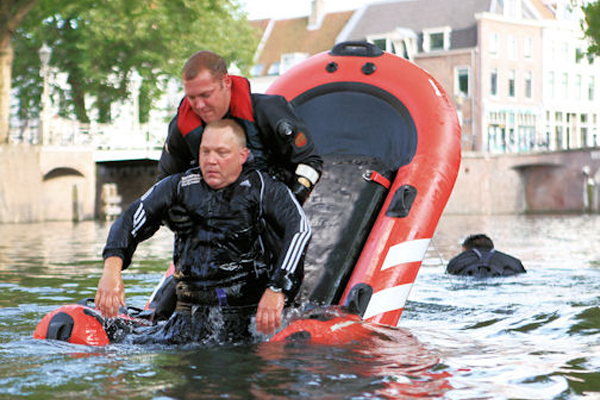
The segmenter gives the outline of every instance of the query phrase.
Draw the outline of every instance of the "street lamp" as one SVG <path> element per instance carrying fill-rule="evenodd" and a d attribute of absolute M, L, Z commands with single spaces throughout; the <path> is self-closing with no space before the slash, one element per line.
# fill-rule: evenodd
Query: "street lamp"
<path fill-rule="evenodd" d="M 40 75 L 43 80 L 43 88 L 41 100 L 42 108 L 40 118 L 40 125 L 39 132 L 42 145 L 48 144 L 49 124 L 50 105 L 49 86 L 49 63 L 52 52 L 51 48 L 44 42 L 42 46 L 38 51 L 41 63 Z"/>

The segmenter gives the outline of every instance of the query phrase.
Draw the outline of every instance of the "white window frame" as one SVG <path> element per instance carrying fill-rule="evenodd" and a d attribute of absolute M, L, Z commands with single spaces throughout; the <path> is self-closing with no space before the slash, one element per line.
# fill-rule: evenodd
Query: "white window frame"
<path fill-rule="evenodd" d="M 499 36 L 497 32 L 492 32 L 489 37 L 489 54 L 497 58 L 498 54 L 499 40 Z"/>
<path fill-rule="evenodd" d="M 524 38 L 523 50 L 523 54 L 525 59 L 529 60 L 533 58 L 533 38 L 530 36 L 528 36 Z"/>
<path fill-rule="evenodd" d="M 492 97 L 496 97 L 498 96 L 499 76 L 499 72 L 498 68 L 493 68 L 491 69 L 490 70 L 490 96 Z M 492 78 L 495 74 L 495 92 L 492 82 Z"/>
<path fill-rule="evenodd" d="M 524 72 L 524 95 L 527 100 L 531 100 L 533 97 L 533 75 L 532 71 L 528 70 Z"/>
<path fill-rule="evenodd" d="M 423 30 L 423 51 L 425 52 L 442 51 L 446 51 L 450 49 L 451 27 L 447 26 L 446 27 L 442 27 L 426 29 Z M 443 34 L 443 43 L 441 49 L 431 49 L 431 36 L 436 34 Z"/>
<path fill-rule="evenodd" d="M 454 69 L 454 94 L 457 95 L 463 94 L 466 97 L 470 97 L 471 91 L 471 71 L 470 66 L 466 65 L 456 66 Z M 466 92 L 460 90 L 460 81 L 461 71 L 466 71 L 467 81 L 467 88 Z"/>

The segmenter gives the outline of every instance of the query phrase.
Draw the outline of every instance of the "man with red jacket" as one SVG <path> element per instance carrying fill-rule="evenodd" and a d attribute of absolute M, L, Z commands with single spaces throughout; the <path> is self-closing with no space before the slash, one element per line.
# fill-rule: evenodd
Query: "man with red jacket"
<path fill-rule="evenodd" d="M 249 161 L 255 167 L 277 176 L 289 187 L 300 202 L 304 202 L 319 179 L 322 172 L 322 159 L 317 153 L 314 143 L 304 123 L 283 96 L 251 93 L 248 80 L 242 77 L 228 74 L 226 64 L 223 58 L 216 54 L 208 51 L 199 51 L 191 56 L 184 66 L 182 75 L 185 95 L 178 108 L 177 114 L 170 123 L 168 136 L 164 146 L 159 165 L 161 177 L 185 171 L 189 168 L 197 165 L 199 144 L 206 124 L 216 120 L 227 118 L 236 120 L 245 130 L 248 147 L 250 151 Z"/>

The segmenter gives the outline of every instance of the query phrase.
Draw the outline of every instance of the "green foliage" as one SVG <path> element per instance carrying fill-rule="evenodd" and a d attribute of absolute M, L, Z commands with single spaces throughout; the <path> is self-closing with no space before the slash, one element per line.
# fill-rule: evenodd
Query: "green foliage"
<path fill-rule="evenodd" d="M 15 58 L 13 69 L 13 85 L 17 89 L 20 118 L 34 117 L 39 111 L 38 103 L 41 87 L 39 72 L 40 63 L 37 51 L 45 41 L 53 50 L 50 65 L 68 74 L 69 91 L 60 94 L 65 103 L 61 105 L 61 114 L 74 117 L 81 121 L 90 121 L 87 110 L 91 107 L 97 111 L 99 122 L 110 122 L 110 103 L 128 96 L 128 83 L 135 69 L 143 78 L 140 102 L 140 115 L 146 120 L 152 103 L 161 93 L 161 83 L 170 78 L 179 78 L 184 61 L 195 51 L 206 49 L 219 53 L 229 62 L 233 62 L 245 72 L 250 67 L 256 46 L 256 36 L 236 0 L 42 0 L 31 11 L 18 30 L 14 40 Z M 91 96 L 96 99 L 93 105 L 84 104 Z"/>
<path fill-rule="evenodd" d="M 586 21 L 585 32 L 586 36 L 590 39 L 591 43 L 590 47 L 588 49 L 589 53 L 595 54 L 600 56 L 600 1 L 596 0 L 595 2 L 591 2 L 584 6 L 583 10 L 585 14 L 585 23 Z"/>

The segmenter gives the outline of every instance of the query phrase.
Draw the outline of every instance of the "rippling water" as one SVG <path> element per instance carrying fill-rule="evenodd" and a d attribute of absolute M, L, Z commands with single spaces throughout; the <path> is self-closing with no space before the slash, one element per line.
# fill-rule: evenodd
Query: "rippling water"
<path fill-rule="evenodd" d="M 114 345 L 99 349 L 57 342 L 32 340 L 32 331 L 43 315 L 61 305 L 94 296 L 101 269 L 100 254 L 109 226 L 96 222 L 0 225 L 0 398 L 74 398 L 241 399 L 387 399 L 391 398 L 490 399 L 600 399 L 600 257 L 596 249 L 600 239 L 600 216 L 508 216 L 480 217 L 444 216 L 441 220 L 402 317 L 400 328 L 376 327 L 371 341 L 340 347 L 263 343 L 252 345 L 203 347 L 196 345 L 177 347 Z M 468 233 L 487 232 L 493 239 L 498 249 L 520 257 L 529 273 L 515 277 L 477 280 L 444 275 L 444 264 L 460 250 L 460 242 Z M 164 230 L 139 247 L 134 264 L 125 274 L 128 305 L 142 307 L 169 262 L 173 238 Z"/>

